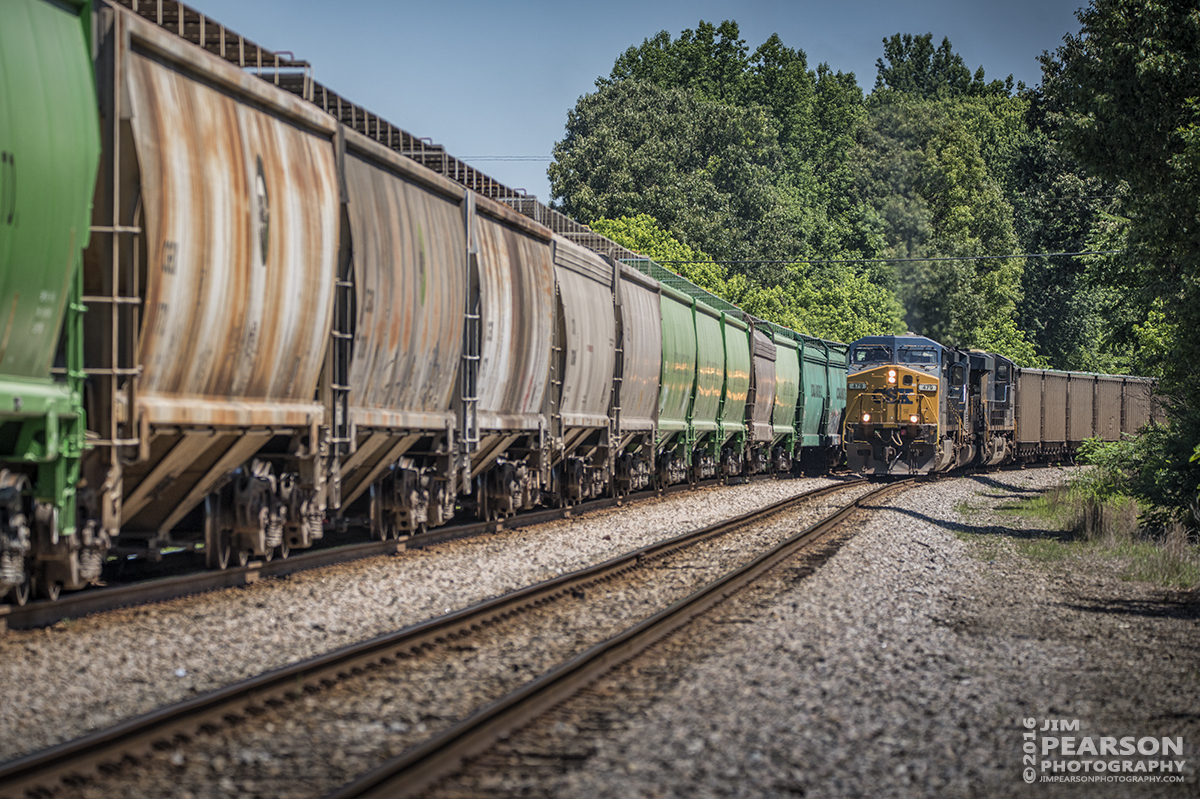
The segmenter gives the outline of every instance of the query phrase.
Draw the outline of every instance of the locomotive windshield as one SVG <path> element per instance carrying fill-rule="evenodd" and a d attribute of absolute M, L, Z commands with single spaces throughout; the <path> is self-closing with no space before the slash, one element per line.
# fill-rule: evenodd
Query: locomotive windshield
<path fill-rule="evenodd" d="M 898 353 L 898 362 L 904 364 L 910 364 L 927 369 L 936 369 L 939 360 L 936 348 L 928 346 L 900 346 Z"/>
<path fill-rule="evenodd" d="M 890 363 L 892 359 L 890 347 L 878 345 L 864 345 L 855 348 L 852 358 L 852 362 L 857 367 L 863 367 L 863 368 L 882 363 Z"/>

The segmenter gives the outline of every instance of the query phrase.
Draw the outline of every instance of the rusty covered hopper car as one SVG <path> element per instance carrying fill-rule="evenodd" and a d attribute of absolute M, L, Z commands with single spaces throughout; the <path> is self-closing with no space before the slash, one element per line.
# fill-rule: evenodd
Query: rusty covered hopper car
<path fill-rule="evenodd" d="M 210 555 L 223 564 L 232 552 L 269 554 L 290 526 L 311 529 L 324 518 L 325 490 L 318 435 L 326 411 L 316 396 L 333 311 L 338 245 L 338 183 L 333 142 L 338 128 L 316 109 L 120 8 L 104 7 L 98 17 L 100 109 L 104 145 L 95 218 L 103 223 L 85 258 L 84 275 L 88 306 L 85 362 L 92 382 L 90 425 L 99 434 L 84 466 L 88 484 L 100 488 L 104 527 L 127 542 L 159 547 L 190 512 L 208 501 Z M 238 514 L 249 507 L 264 511 L 265 520 Z"/>

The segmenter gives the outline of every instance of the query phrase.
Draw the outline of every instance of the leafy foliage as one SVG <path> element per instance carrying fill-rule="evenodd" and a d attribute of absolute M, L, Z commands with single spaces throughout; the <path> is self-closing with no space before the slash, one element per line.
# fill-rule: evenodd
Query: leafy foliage
<path fill-rule="evenodd" d="M 1088 487 L 1102 498 L 1123 495 L 1133 496 L 1147 508 L 1146 516 L 1152 523 L 1161 526 L 1173 521 L 1188 522 L 1197 488 L 1191 476 L 1177 465 L 1192 458 L 1192 447 L 1167 426 L 1150 425 L 1140 435 L 1117 442 L 1102 442 L 1095 440 L 1085 441 L 1080 454 L 1080 459 L 1099 468 L 1088 477 Z"/>
<path fill-rule="evenodd" d="M 884 40 L 884 57 L 877 60 L 876 92 L 888 90 L 926 99 L 990 94 L 1007 96 L 1013 90 L 1013 80 L 1011 75 L 1004 81 L 985 82 L 985 71 L 979 66 L 973 77 L 961 56 L 955 53 L 948 38 L 944 38 L 938 48 L 933 47 L 931 33 L 919 36 L 897 34 Z"/>
<path fill-rule="evenodd" d="M 1119 208 L 1125 221 L 1118 228 L 1126 243 L 1123 254 L 1099 260 L 1092 265 L 1098 279 L 1120 293 L 1124 309 L 1117 335 L 1138 346 L 1141 356 L 1162 366 L 1163 388 L 1175 399 L 1170 405 L 1171 427 L 1156 438 L 1161 451 L 1144 461 L 1152 467 L 1133 470 L 1134 490 L 1180 516 L 1196 499 L 1193 486 L 1200 481 L 1200 471 L 1191 456 L 1200 437 L 1200 383 L 1194 375 L 1200 357 L 1200 257 L 1200 89 L 1200 10 L 1193 4 L 1145 0 L 1094 0 L 1077 14 L 1082 26 L 1079 36 L 1066 36 L 1064 46 L 1042 58 L 1047 120 L 1070 153 L 1097 177 L 1128 187 Z"/>
<path fill-rule="evenodd" d="M 783 282 L 771 287 L 762 287 L 739 275 L 730 276 L 725 268 L 703 253 L 679 242 L 657 225 L 652 217 L 644 214 L 634 217 L 594 220 L 591 228 L 629 249 L 643 254 L 714 294 L 738 305 L 755 316 L 822 338 L 850 341 L 879 331 L 897 333 L 903 330 L 900 307 L 889 291 L 874 284 L 845 265 L 821 265 L 813 269 L 800 264 L 787 266 Z"/>
<path fill-rule="evenodd" d="M 633 217 L 594 220 L 590 226 L 594 231 L 635 252 L 639 253 L 677 273 L 709 292 L 722 297 L 726 289 L 727 274 L 724 267 L 717 263 L 707 254 L 679 242 L 657 224 L 653 217 L 646 214 L 640 214 Z"/>

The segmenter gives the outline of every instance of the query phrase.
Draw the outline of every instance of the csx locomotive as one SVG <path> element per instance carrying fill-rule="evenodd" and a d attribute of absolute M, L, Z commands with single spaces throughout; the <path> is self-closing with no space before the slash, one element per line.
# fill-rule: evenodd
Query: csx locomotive
<path fill-rule="evenodd" d="M 1154 393 L 1154 381 L 1146 378 L 1022 368 L 1003 356 L 976 350 L 967 351 L 946 347 L 929 338 L 910 336 L 870 336 L 851 343 L 844 432 L 846 458 L 850 471 L 870 475 L 906 475 L 939 472 L 970 465 L 988 466 L 1011 462 L 1071 457 L 1086 438 L 1114 441 L 1161 417 L 1161 407 Z"/>

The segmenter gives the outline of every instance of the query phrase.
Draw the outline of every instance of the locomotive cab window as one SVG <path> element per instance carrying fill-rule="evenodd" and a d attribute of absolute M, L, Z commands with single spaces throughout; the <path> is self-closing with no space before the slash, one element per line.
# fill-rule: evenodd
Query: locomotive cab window
<path fill-rule="evenodd" d="M 951 387 L 961 387 L 965 381 L 965 367 L 961 364 L 954 364 L 950 370 Z"/>
<path fill-rule="evenodd" d="M 882 363 L 890 363 L 892 359 L 891 353 L 889 347 L 874 345 L 868 345 L 855 348 L 853 355 L 853 362 L 856 366 L 865 367 Z"/>
<path fill-rule="evenodd" d="M 935 348 L 926 346 L 901 346 L 899 350 L 898 362 L 906 364 L 912 364 L 927 369 L 935 369 L 938 364 L 938 356 Z"/>

